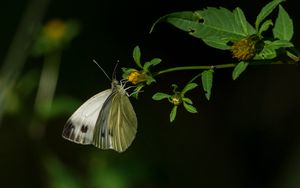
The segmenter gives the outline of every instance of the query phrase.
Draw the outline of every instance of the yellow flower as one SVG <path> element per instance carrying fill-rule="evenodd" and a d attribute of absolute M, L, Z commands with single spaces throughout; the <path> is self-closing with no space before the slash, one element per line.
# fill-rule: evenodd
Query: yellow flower
<path fill-rule="evenodd" d="M 182 98 L 180 94 L 181 93 L 175 93 L 172 97 L 171 95 L 171 99 L 170 102 L 176 106 L 180 105 L 182 102 Z"/>
<path fill-rule="evenodd" d="M 146 81 L 147 77 L 146 73 L 144 71 L 140 71 L 134 70 L 136 71 L 132 71 L 128 76 L 127 80 L 131 82 L 131 83 L 135 85 L 141 82 L 142 82 Z"/>
<path fill-rule="evenodd" d="M 54 19 L 52 20 L 51 20 L 45 25 L 43 29 L 45 33 L 45 34 L 50 40 L 54 40 L 57 41 L 63 38 L 65 34 L 67 29 L 66 24 L 62 21 L 58 19 Z"/>
<path fill-rule="evenodd" d="M 233 57 L 236 58 L 241 61 L 246 60 L 248 60 L 255 56 L 255 55 L 257 51 L 257 46 L 258 40 L 257 36 L 253 35 L 253 36 L 248 37 L 234 43 L 231 48 L 232 54 Z"/>

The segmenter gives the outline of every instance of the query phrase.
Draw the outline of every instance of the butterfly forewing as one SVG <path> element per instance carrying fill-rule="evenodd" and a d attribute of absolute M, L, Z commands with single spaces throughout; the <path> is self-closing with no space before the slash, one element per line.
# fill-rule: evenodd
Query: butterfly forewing
<path fill-rule="evenodd" d="M 104 149 L 112 149 L 121 152 L 125 151 L 131 144 L 135 137 L 137 130 L 137 120 L 136 115 L 125 90 L 119 85 L 115 85 L 111 94 L 101 109 L 99 117 L 96 123 L 96 126 L 94 134 L 93 144 L 97 147 Z"/>
<path fill-rule="evenodd" d="M 93 139 L 94 130 L 96 123 L 98 117 L 104 103 L 111 94 L 112 92 L 111 88 L 101 92 L 92 97 L 77 109 L 69 119 L 66 124 L 63 130 L 62 136 L 66 139 L 67 139 L 76 143 L 83 144 L 91 144 Z"/>

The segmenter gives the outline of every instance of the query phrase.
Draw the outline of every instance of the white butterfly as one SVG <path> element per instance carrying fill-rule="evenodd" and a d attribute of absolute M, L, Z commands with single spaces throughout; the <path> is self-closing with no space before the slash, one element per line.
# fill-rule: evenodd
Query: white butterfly
<path fill-rule="evenodd" d="M 76 110 L 67 122 L 63 130 L 62 136 L 66 139 L 79 144 L 92 144 L 101 149 L 112 149 L 119 152 L 123 152 L 130 146 L 134 139 L 137 131 L 137 118 L 133 108 L 128 97 L 128 93 L 127 93 L 123 83 L 113 79 L 112 82 L 112 88 L 101 92 L 92 97 Z"/>

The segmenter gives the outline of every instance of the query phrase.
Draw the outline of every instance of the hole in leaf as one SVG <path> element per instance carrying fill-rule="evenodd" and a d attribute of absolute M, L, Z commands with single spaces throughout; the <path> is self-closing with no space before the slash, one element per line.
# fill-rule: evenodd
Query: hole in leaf
<path fill-rule="evenodd" d="M 232 41 L 228 41 L 226 44 L 226 45 L 231 46 L 234 44 Z"/>
<path fill-rule="evenodd" d="M 191 28 L 189 30 L 189 34 L 193 34 L 195 31 L 195 29 Z"/>
<path fill-rule="evenodd" d="M 204 23 L 204 19 L 198 19 L 198 23 L 203 24 Z"/>

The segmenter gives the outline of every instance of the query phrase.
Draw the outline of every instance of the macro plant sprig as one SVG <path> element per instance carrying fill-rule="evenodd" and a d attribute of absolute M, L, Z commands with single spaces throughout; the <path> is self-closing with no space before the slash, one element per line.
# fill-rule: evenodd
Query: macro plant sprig
<path fill-rule="evenodd" d="M 273 0 L 264 6 L 256 18 L 254 25 L 251 25 L 247 20 L 243 11 L 238 7 L 231 11 L 223 7 L 218 8 L 210 7 L 202 10 L 178 12 L 168 14 L 158 19 L 151 27 L 150 34 L 159 23 L 166 22 L 196 38 L 202 40 L 205 44 L 218 50 L 224 50 L 229 52 L 233 59 L 232 63 L 223 64 L 218 63 L 211 65 L 200 65 L 173 67 L 164 70 L 160 70 L 153 72 L 149 68 L 157 65 L 162 61 L 156 57 L 142 66 L 140 61 L 141 57 L 141 53 L 139 47 L 135 47 L 133 54 L 134 61 L 140 70 L 133 68 L 123 68 L 123 77 L 136 86 L 136 91 L 140 91 L 141 88 L 154 82 L 156 77 L 162 74 L 178 71 L 187 70 L 199 70 L 199 73 L 194 76 L 187 84 L 184 88 L 191 84 L 201 84 L 207 100 L 210 100 L 213 81 L 214 69 L 232 68 L 232 79 L 236 80 L 249 66 L 260 65 L 287 64 L 297 64 L 300 60 L 300 54 L 291 41 L 294 33 L 293 28 L 293 21 L 281 4 L 285 0 Z M 176 90 L 178 86 L 174 84 L 173 96 L 160 92 L 156 93 L 153 97 L 154 100 L 160 100 L 166 98 L 172 103 L 172 97 L 178 96 L 183 101 L 183 93 Z M 171 123 L 175 118 L 178 105 L 174 105 L 170 115 Z M 275 20 L 270 19 L 270 14 L 278 9 L 278 14 Z M 182 103 L 186 108 L 185 104 L 191 105 L 189 100 Z M 268 30 L 271 30 L 272 36 L 266 36 Z M 192 87 L 188 90 L 192 90 L 196 87 Z M 188 112 L 194 113 L 194 110 Z"/>
<path fill-rule="evenodd" d="M 181 90 L 183 91 L 177 91 L 178 86 L 176 84 L 172 84 L 173 89 L 173 93 L 172 94 L 168 94 L 160 92 L 158 92 L 152 96 L 153 101 L 154 100 L 157 100 L 168 99 L 168 100 L 172 105 L 173 103 L 173 107 L 170 113 L 170 122 L 173 122 L 175 119 L 177 112 L 178 106 L 180 106 L 182 104 L 187 111 L 191 113 L 197 113 L 197 110 L 193 105 L 192 99 L 185 97 L 186 92 L 191 90 L 197 87 L 199 85 L 195 83 L 189 83 Z"/>
<path fill-rule="evenodd" d="M 138 70 L 134 68 L 122 68 L 123 72 L 122 78 L 126 79 L 134 85 L 138 85 L 137 86 L 133 95 L 133 96 L 137 98 L 138 96 L 139 91 L 146 85 L 150 85 L 151 83 L 156 82 L 151 72 L 151 67 L 158 65 L 161 61 L 161 59 L 159 58 L 155 58 L 151 60 L 146 62 L 142 65 L 141 58 L 141 52 L 139 46 L 136 46 L 133 51 L 133 58 L 135 63 L 138 67 L 141 70 Z"/>

